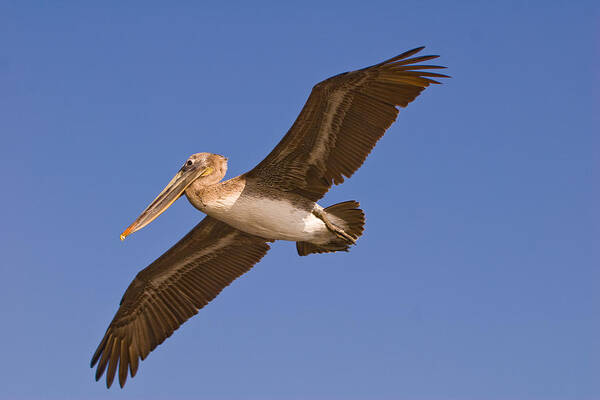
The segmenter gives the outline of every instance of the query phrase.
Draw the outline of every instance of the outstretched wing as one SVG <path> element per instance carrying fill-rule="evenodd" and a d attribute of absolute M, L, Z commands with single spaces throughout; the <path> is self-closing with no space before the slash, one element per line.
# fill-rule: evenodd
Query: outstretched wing
<path fill-rule="evenodd" d="M 439 56 L 424 56 L 408 58 L 425 48 L 420 47 L 370 67 L 334 76 L 316 85 L 297 119 L 289 131 L 269 155 L 246 175 L 285 191 L 291 191 L 315 201 L 322 197 L 333 184 L 340 184 L 360 167 L 376 143 L 395 120 L 398 113 L 397 106 L 405 107 L 419 95 L 429 84 L 438 82 L 429 78 L 448 76 L 419 70 L 446 68 L 438 66 L 416 64 Z"/>
<path fill-rule="evenodd" d="M 91 360 L 91 368 L 97 363 L 96 380 L 100 378 L 107 367 L 107 387 L 111 387 L 118 365 L 119 375 L 119 383 L 123 388 L 129 370 L 132 377 L 136 374 L 139 359 L 145 359 L 148 354 L 168 337 L 182 324 L 215 297 L 235 279 L 245 273 L 265 255 L 270 247 L 264 239 L 242 232 L 224 223 L 207 216 L 181 240 L 145 269 L 139 272 L 126 291 L 115 316 Z"/>

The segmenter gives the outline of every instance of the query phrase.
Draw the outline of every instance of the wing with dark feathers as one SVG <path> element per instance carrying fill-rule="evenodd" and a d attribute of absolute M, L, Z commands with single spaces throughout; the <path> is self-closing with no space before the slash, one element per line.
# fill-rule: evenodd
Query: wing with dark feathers
<path fill-rule="evenodd" d="M 425 47 L 420 47 L 370 67 L 337 75 L 315 85 L 304 107 L 292 127 L 272 152 L 246 175 L 282 190 L 294 192 L 315 201 L 321 198 L 333 184 L 340 184 L 360 167 L 376 143 L 395 120 L 398 113 L 397 106 L 405 107 L 412 101 L 429 85 L 438 82 L 430 78 L 435 77 L 446 78 L 446 75 L 420 70 L 446 68 L 439 66 L 416 64 L 439 56 L 424 56 L 409 58 Z"/>
<path fill-rule="evenodd" d="M 118 366 L 119 385 L 124 386 L 129 371 L 132 377 L 136 375 L 139 359 L 144 360 L 148 354 L 174 332 L 178 327 L 195 314 L 235 279 L 251 269 L 268 251 L 269 246 L 264 239 L 242 232 L 224 223 L 207 216 L 190 232 L 169 250 L 137 275 L 125 292 L 118 309 L 91 361 L 92 369 L 97 362 L 96 381 L 100 378 L 107 367 L 107 387 L 111 386 Z"/>

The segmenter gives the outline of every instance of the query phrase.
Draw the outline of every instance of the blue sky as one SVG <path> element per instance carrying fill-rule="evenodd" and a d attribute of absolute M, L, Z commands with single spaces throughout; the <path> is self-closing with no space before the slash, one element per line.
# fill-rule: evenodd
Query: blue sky
<path fill-rule="evenodd" d="M 156 2 L 4 2 L 0 3 L 0 177 L 2 184 L 0 247 L 2 257 L 0 398 L 21 399 L 111 398 L 158 399 L 594 399 L 600 398 L 599 238 L 600 6 L 594 1 L 441 2 L 437 1 L 254 3 L 180 2 L 176 5 Z M 297 257 L 293 243 L 276 243 L 266 258 L 153 352 L 123 390 L 95 382 L 88 362 L 132 277 L 198 223 L 203 215 L 182 199 L 152 224 L 121 243 L 117 236 L 162 189 L 189 154 L 206 151 L 229 156 L 229 178 L 244 172 L 261 160 L 289 128 L 315 83 L 337 73 L 370 65 L 423 44 L 453 78 L 427 90 L 403 112 L 357 174 L 324 197 L 323 206 L 350 199 L 359 200 L 367 216 L 366 233 L 349 253 Z"/>

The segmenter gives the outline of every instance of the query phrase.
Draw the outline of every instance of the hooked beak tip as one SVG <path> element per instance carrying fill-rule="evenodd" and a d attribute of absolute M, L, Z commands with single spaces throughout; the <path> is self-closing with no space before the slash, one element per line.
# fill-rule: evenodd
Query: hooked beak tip
<path fill-rule="evenodd" d="M 120 240 L 122 241 L 130 234 L 132 230 L 131 226 L 129 226 L 120 236 Z"/>

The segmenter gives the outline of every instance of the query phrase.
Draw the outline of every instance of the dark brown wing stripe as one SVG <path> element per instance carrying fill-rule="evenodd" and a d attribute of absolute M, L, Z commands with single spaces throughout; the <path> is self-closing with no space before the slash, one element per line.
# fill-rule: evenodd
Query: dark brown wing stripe
<path fill-rule="evenodd" d="M 139 273 L 130 285 L 122 298 L 120 307 L 92 358 L 91 367 L 97 364 L 96 381 L 106 372 L 107 387 L 110 387 L 117 372 L 121 388 L 125 384 L 128 373 L 133 377 L 137 371 L 140 359 L 144 360 L 150 352 L 174 332 L 177 328 L 220 293 L 220 291 L 238 277 L 247 271 L 265 255 L 269 248 L 265 240 L 242 232 L 210 217 L 206 217 L 200 224 L 161 257 Z"/>

